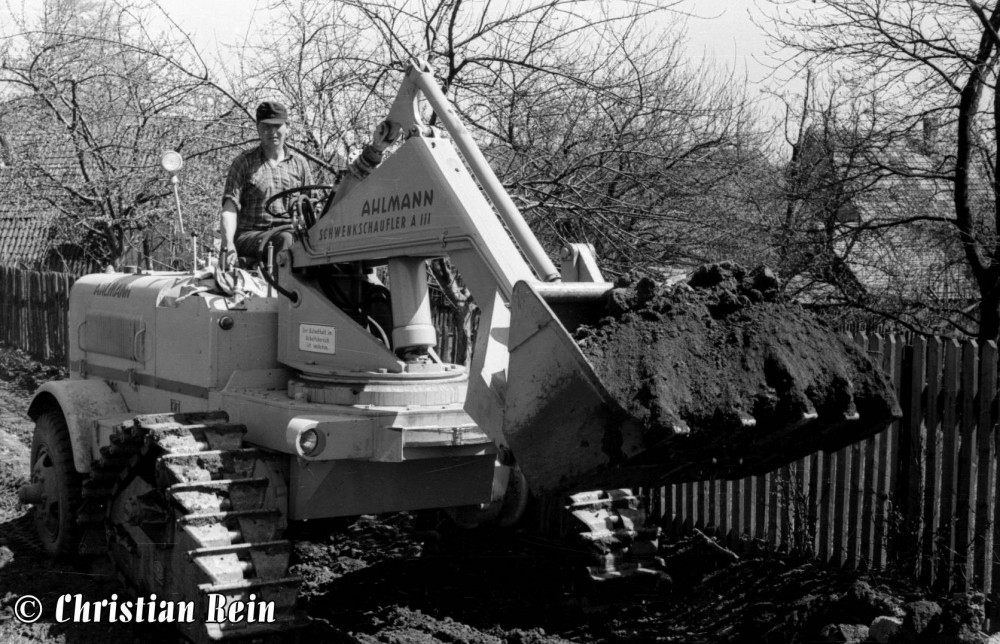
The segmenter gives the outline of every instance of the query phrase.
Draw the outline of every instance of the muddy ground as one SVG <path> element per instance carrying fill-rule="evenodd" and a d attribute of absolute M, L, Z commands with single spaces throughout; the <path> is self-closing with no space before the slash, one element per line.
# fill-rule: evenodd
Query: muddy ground
<path fill-rule="evenodd" d="M 903 625 L 896 642 L 985 642 L 985 636 L 977 632 L 982 608 L 965 597 L 954 603 L 908 604 L 927 595 L 920 589 L 901 582 L 830 571 L 800 559 L 776 556 L 738 557 L 696 537 L 661 545 L 673 581 L 624 595 L 616 587 L 603 591 L 579 586 L 577 569 L 561 555 L 559 545 L 526 533 L 471 533 L 460 537 L 448 532 L 416 531 L 413 516 L 397 514 L 299 530 L 293 570 L 305 578 L 300 605 L 314 619 L 302 642 L 477 643 L 748 642 L 805 642 L 842 641 L 880 616 L 898 616 Z M 28 398 L 24 378 L 0 380 L 0 643 L 143 643 L 177 642 L 168 629 L 116 624 L 56 624 L 49 609 L 36 624 L 23 624 L 13 617 L 17 598 L 30 593 L 50 607 L 62 593 L 81 594 L 90 601 L 125 593 L 102 558 L 55 564 L 42 555 L 31 541 L 24 508 L 18 505 L 14 491 L 26 475 L 32 426 L 25 414 Z"/>

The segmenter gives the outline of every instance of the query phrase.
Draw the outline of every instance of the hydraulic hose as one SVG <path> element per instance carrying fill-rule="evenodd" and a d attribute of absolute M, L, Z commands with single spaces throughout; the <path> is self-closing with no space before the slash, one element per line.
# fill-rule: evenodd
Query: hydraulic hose
<path fill-rule="evenodd" d="M 266 282 L 280 294 L 288 298 L 293 303 L 298 303 L 298 294 L 289 291 L 280 285 L 270 271 L 266 269 L 261 271 L 262 274 Z"/>
<path fill-rule="evenodd" d="M 274 268 L 268 264 L 261 272 L 266 282 L 280 294 L 286 297 L 293 303 L 298 303 L 298 295 L 289 291 L 280 285 L 275 277 L 271 272 Z M 268 236 L 264 244 L 264 248 L 268 248 L 268 258 L 273 258 L 274 255 L 270 248 L 273 238 L 289 230 L 289 226 L 282 226 L 274 228 Z"/>

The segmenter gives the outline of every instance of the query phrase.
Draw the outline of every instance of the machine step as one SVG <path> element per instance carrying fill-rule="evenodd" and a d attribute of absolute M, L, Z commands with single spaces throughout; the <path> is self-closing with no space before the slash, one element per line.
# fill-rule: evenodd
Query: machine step
<path fill-rule="evenodd" d="M 288 570 L 291 554 L 291 542 L 283 539 L 269 542 L 248 543 L 204 548 L 188 551 L 188 557 L 202 568 L 215 584 L 232 583 L 254 578 L 267 579 L 278 578 Z M 238 571 L 242 576 L 234 575 Z"/>
<path fill-rule="evenodd" d="M 223 423 L 188 426 L 177 423 L 161 423 L 153 425 L 143 425 L 149 432 L 146 438 L 146 442 L 154 442 L 167 452 L 198 452 L 216 450 L 232 450 L 240 448 L 246 429 L 245 425 Z"/>
<path fill-rule="evenodd" d="M 208 523 L 201 525 L 189 526 L 183 526 L 183 530 L 194 543 L 202 544 L 206 547 L 220 547 L 245 543 L 244 542 L 243 536 L 238 526 L 234 529 L 224 524 L 212 523 Z"/>
<path fill-rule="evenodd" d="M 257 510 L 233 511 L 213 513 L 206 513 L 179 517 L 177 521 L 179 525 L 185 528 L 191 528 L 192 532 L 201 540 L 201 534 L 205 533 L 215 535 L 219 534 L 219 526 L 223 526 L 230 532 L 236 531 L 244 542 L 271 541 L 279 537 L 280 529 L 276 522 L 280 517 L 280 512 L 276 509 L 261 509 Z M 221 543 L 209 543 L 201 541 L 204 545 L 226 545 Z"/>
<path fill-rule="evenodd" d="M 202 482 L 212 480 L 249 478 L 253 476 L 258 460 L 265 458 L 265 453 L 257 449 L 235 449 L 231 450 L 215 450 L 191 453 L 166 454 L 157 461 L 157 477 L 164 477 L 161 483 L 168 486 L 178 483 Z"/>
<path fill-rule="evenodd" d="M 168 492 L 175 501 L 180 504 L 187 514 L 200 514 L 261 509 L 264 503 L 268 484 L 266 476 L 246 479 L 235 479 L 190 483 L 179 483 L 168 488 Z"/>

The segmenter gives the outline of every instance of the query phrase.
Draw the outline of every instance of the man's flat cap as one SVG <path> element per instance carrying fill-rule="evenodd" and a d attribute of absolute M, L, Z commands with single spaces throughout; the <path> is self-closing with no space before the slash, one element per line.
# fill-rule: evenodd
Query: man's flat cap
<path fill-rule="evenodd" d="M 256 123 L 281 124 L 287 122 L 287 111 L 284 105 L 273 101 L 265 101 L 260 104 L 256 111 Z"/>

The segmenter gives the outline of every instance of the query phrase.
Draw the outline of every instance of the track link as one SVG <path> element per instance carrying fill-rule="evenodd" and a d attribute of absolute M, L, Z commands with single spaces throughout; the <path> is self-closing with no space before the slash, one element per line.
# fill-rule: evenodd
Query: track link
<path fill-rule="evenodd" d="M 192 641 L 279 641 L 308 622 L 295 608 L 301 578 L 288 575 L 292 544 L 280 538 L 286 525 L 283 462 L 265 451 L 243 448 L 244 426 L 230 424 L 224 412 L 143 415 L 117 428 L 85 488 L 86 501 L 80 521 L 94 523 L 103 512 L 106 545 L 110 558 L 137 596 L 192 603 L 194 622 L 177 624 Z M 257 622 L 229 621 L 227 609 L 243 601 L 242 617 L 255 613 Z M 272 605 L 274 622 L 262 621 Z M 210 614 L 210 607 L 225 607 Z"/>
<path fill-rule="evenodd" d="M 670 581 L 664 570 L 664 560 L 658 556 L 660 527 L 648 525 L 647 514 L 640 501 L 630 489 L 609 489 L 578 493 L 570 496 L 565 507 L 575 520 L 573 525 L 586 527 L 576 535 L 586 546 L 591 555 L 591 563 L 586 568 L 589 578 L 595 582 L 605 582 L 613 580 L 625 580 L 639 576 L 655 581 Z"/>

